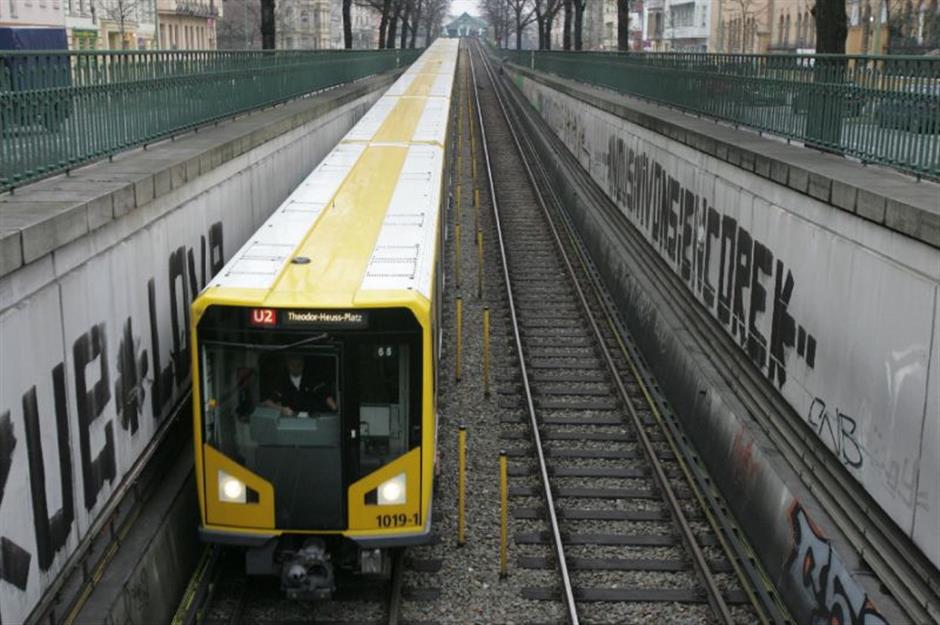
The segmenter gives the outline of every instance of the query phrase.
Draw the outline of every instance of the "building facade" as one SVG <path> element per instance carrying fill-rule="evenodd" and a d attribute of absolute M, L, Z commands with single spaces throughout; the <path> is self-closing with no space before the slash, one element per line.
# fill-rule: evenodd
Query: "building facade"
<path fill-rule="evenodd" d="M 331 47 L 331 29 L 332 25 L 330 0 L 282 0 L 276 4 L 275 17 L 276 48 L 281 49 L 327 49 Z"/>
<path fill-rule="evenodd" d="M 70 49 L 127 50 L 143 50 L 156 48 L 155 32 L 156 10 L 156 0 L 62 0 Z"/>
<path fill-rule="evenodd" d="M 279 0 L 276 6 L 276 47 L 287 49 L 340 49 L 344 47 L 344 40 L 342 10 L 342 0 Z M 377 47 L 378 30 L 378 14 L 372 9 L 353 2 L 350 12 L 352 27 L 352 48 L 370 48 Z"/>
<path fill-rule="evenodd" d="M 716 0 L 710 21 L 709 50 L 715 52 L 738 53 L 795 52 L 812 53 L 815 48 L 815 21 L 811 11 L 813 4 L 812 0 Z"/>
<path fill-rule="evenodd" d="M 711 1 L 707 0 L 647 0 L 643 7 L 643 49 L 647 51 L 662 51 L 707 52 L 710 32 Z"/>
<path fill-rule="evenodd" d="M 217 38 L 216 34 L 217 20 L 221 17 L 223 4 L 220 0 L 156 0 L 159 16 L 159 49 L 173 50 L 217 49 Z"/>

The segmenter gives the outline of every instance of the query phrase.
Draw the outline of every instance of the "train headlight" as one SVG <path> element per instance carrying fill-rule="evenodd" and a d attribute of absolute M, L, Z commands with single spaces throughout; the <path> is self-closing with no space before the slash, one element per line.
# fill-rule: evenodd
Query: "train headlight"
<path fill-rule="evenodd" d="M 247 490 L 244 482 L 220 470 L 218 473 L 218 481 L 219 483 L 218 494 L 220 501 L 231 503 L 246 503 L 247 499 Z"/>
<path fill-rule="evenodd" d="M 406 503 L 406 474 L 402 473 L 378 485 L 377 501 L 378 505 L 398 505 Z"/>

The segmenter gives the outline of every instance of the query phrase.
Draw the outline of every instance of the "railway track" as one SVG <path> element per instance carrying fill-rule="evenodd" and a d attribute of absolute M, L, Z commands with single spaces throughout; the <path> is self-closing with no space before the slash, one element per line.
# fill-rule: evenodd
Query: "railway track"
<path fill-rule="evenodd" d="M 664 622 L 788 622 L 788 618 L 738 538 L 732 519 L 723 514 L 717 495 L 706 487 L 701 469 L 672 426 L 661 417 L 641 367 L 618 332 L 610 306 L 586 256 L 555 206 L 550 184 L 519 127 L 509 94 L 484 54 L 476 48 L 471 64 L 485 169 L 488 178 L 506 294 L 507 321 L 518 358 L 498 389 L 510 468 L 514 520 L 525 529 L 515 533 L 520 567 L 553 571 L 557 574 L 552 583 L 521 588 L 522 598 L 561 602 L 567 622 L 595 621 L 636 622 L 653 617 Z"/>
<path fill-rule="evenodd" d="M 397 550 L 393 559 L 391 579 L 384 583 L 357 579 L 343 579 L 333 600 L 320 602 L 291 601 L 284 597 L 277 579 L 272 577 L 248 577 L 242 572 L 243 562 L 239 550 L 211 547 L 207 551 L 191 582 L 172 625 L 238 625 L 274 623 L 315 623 L 319 625 L 433 625 L 431 621 L 407 621 L 402 618 L 404 605 L 409 601 L 423 602 L 436 600 L 438 595 L 433 586 L 417 588 L 404 583 L 407 573 L 423 575 L 436 573 L 440 567 L 440 560 L 413 557 L 403 549 Z"/>

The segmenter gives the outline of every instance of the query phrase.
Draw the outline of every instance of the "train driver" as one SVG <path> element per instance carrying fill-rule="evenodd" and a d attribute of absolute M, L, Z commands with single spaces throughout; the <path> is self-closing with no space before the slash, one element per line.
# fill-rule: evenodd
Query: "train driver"
<path fill-rule="evenodd" d="M 269 407 L 278 408 L 283 416 L 291 417 L 303 413 L 337 411 L 337 404 L 332 395 L 331 385 L 304 363 L 304 358 L 298 355 L 288 355 L 285 360 L 286 368 L 275 378 L 267 398 L 261 403 Z"/>

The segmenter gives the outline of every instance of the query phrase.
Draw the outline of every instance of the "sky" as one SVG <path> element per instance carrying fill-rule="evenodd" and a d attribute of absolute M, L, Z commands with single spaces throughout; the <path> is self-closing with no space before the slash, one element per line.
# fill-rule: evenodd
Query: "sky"
<path fill-rule="evenodd" d="M 480 16 L 480 11 L 476 0 L 453 0 L 451 4 L 450 15 L 458 16 L 464 12 L 470 13 L 470 15 Z"/>

